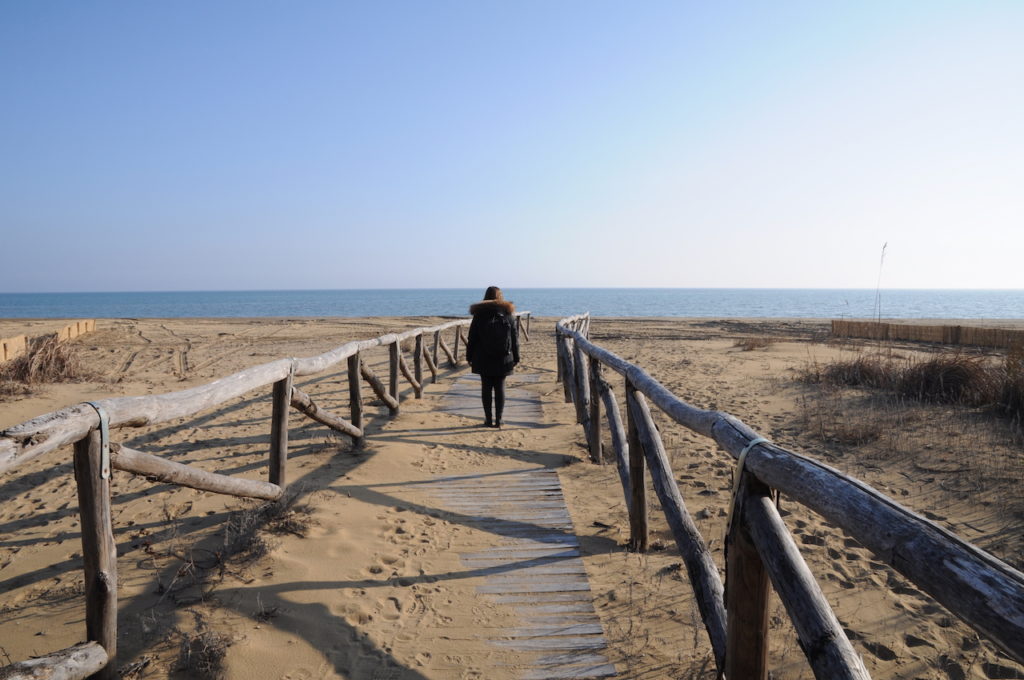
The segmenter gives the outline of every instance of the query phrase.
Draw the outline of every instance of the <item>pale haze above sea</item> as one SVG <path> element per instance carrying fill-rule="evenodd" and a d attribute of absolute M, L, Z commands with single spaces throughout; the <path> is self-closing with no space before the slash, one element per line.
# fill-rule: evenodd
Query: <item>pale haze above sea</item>
<path fill-rule="evenodd" d="M 1024 319 L 1024 290 L 893 290 L 843 289 L 710 289 L 682 288 L 508 288 L 504 292 L 520 311 L 529 311 L 538 316 L 566 316 L 587 312 L 600 317 L 814 318 L 880 318 Z M 161 318 L 201 317 L 356 317 L 379 316 L 466 316 L 470 305 L 482 297 L 483 287 L 476 289 L 411 289 L 244 291 L 45 293 L 0 293 L 0 318 Z"/>

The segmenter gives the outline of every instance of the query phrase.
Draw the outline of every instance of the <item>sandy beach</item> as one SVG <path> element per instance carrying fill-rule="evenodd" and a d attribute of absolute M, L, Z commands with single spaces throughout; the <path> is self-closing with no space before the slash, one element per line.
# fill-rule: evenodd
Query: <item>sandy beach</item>
<path fill-rule="evenodd" d="M 439 378 L 416 400 L 404 381 L 401 413 L 395 418 L 365 389 L 367 436 L 362 448 L 293 411 L 289 455 L 289 503 L 273 517 L 261 513 L 258 503 L 161 484 L 118 471 L 114 477 L 113 517 L 120 580 L 119 661 L 128 678 L 199 677 L 182 656 L 182 648 L 221 647 L 226 678 L 343 678 L 353 680 L 523 677 L 523 661 L 480 638 L 479 631 L 514 629 L 516 616 L 479 593 L 483 578 L 460 562 L 460 553 L 490 537 L 432 496 L 427 483 L 441 476 L 491 479 L 519 472 L 556 472 L 580 543 L 596 613 L 608 644 L 604 653 L 622 678 L 715 678 L 714 664 L 684 569 L 654 494 L 650 493 L 653 550 L 644 555 L 627 552 L 628 520 L 615 466 L 588 463 L 583 434 L 556 381 L 554 318 L 537 318 L 509 386 L 539 405 L 539 416 L 508 421 L 501 431 L 480 428 L 480 417 L 445 410 L 446 393 L 469 369 L 441 366 Z M 863 390 L 832 391 L 797 380 L 808 367 L 872 350 L 867 341 L 830 342 L 826 320 L 595 319 L 591 339 L 644 369 L 680 397 L 697 406 L 730 412 L 772 441 L 841 469 L 1019 569 L 1024 563 L 1024 443 L 1010 425 L 977 410 L 919 403 L 888 407 Z M 443 322 L 432 316 L 358 319 L 98 319 L 96 332 L 73 340 L 91 377 L 80 382 L 37 386 L 31 394 L 0 395 L 0 429 L 83 400 L 170 392 L 192 387 L 277 358 L 313 356 L 346 342 Z M 946 680 L 1024 678 L 1024 670 L 830 523 L 783 497 L 784 520 L 872 677 Z M 0 665 L 80 643 L 86 634 L 76 494 L 67 448 L 0 476 Z M 115 432 L 113 441 L 205 469 L 265 481 L 269 430 L 270 388 L 183 421 Z M 734 461 L 714 444 L 657 417 L 680 489 L 720 568 Z M 771 613 L 773 678 L 813 678 L 777 597 Z M 345 415 L 349 390 L 344 367 L 298 382 L 319 404 Z M 62 320 L 0 320 L 0 336 L 40 334 L 61 327 Z M 364 358 L 379 375 L 387 374 L 387 351 L 378 349 Z M 934 350 L 902 343 L 891 350 L 906 357 Z M 999 351 L 977 352 L 998 362 Z"/>

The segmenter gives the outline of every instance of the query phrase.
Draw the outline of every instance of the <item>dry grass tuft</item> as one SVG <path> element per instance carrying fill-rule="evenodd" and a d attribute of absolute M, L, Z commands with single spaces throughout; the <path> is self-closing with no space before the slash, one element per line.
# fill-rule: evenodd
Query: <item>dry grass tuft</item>
<path fill-rule="evenodd" d="M 219 680 L 225 676 L 224 661 L 227 648 L 230 644 L 229 638 L 221 633 L 206 629 L 204 625 L 197 631 L 183 634 L 179 656 L 178 667 L 190 677 L 200 680 Z"/>
<path fill-rule="evenodd" d="M 742 338 L 735 341 L 733 346 L 739 348 L 743 351 L 752 351 L 756 349 L 764 349 L 774 344 L 774 340 L 772 338 L 765 336 L 754 337 Z"/>
<path fill-rule="evenodd" d="M 927 403 L 951 404 L 961 406 L 989 408 L 1010 418 L 1019 425 L 1024 419 L 1024 348 L 1015 347 L 1009 351 L 1003 366 L 982 358 L 957 352 L 939 354 L 926 358 L 898 358 L 884 354 L 869 354 L 851 360 L 833 362 L 825 365 L 814 363 L 806 367 L 798 379 L 809 384 L 840 387 L 857 387 L 884 390 L 905 399 Z"/>
<path fill-rule="evenodd" d="M 20 383 L 26 385 L 42 383 L 69 382 L 88 378 L 89 376 L 82 366 L 76 347 L 68 342 L 60 342 L 56 334 L 52 334 L 31 339 L 26 353 L 10 361 L 0 364 L 0 384 L 11 383 Z"/>

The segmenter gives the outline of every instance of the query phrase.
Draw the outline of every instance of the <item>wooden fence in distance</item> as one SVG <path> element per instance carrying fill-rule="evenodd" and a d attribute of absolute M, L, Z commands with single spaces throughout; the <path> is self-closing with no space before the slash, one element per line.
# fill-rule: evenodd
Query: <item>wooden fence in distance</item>
<path fill-rule="evenodd" d="M 831 334 L 836 337 L 861 338 L 876 340 L 912 341 L 944 344 L 1000 348 L 1007 348 L 1015 346 L 1024 346 L 1024 330 L 965 326 L 903 324 L 869 321 L 831 320 Z"/>
<path fill-rule="evenodd" d="M 0 431 L 0 473 L 71 443 L 74 447 L 74 469 L 80 509 L 85 583 L 87 642 L 42 657 L 0 668 L 0 677 L 9 680 L 49 677 L 77 680 L 90 676 L 104 680 L 117 679 L 117 558 L 111 518 L 110 468 L 145 476 L 148 480 L 241 497 L 274 500 L 282 497 L 287 483 L 288 413 L 289 406 L 360 444 L 364 439 L 362 383 L 366 382 L 393 417 L 400 409 L 399 375 L 405 377 L 417 399 L 423 395 L 426 368 L 436 382 L 441 351 L 453 368 L 459 365 L 459 345 L 467 341 L 465 331 L 471 320 L 465 319 L 362 341 L 353 341 L 315 357 L 283 359 L 252 367 L 202 386 L 166 394 L 108 399 L 72 406 Z M 194 415 L 266 386 L 272 386 L 268 482 L 236 478 L 171 461 L 109 441 L 112 429 L 145 426 Z M 344 361 L 347 365 L 349 389 L 349 418 L 329 412 L 292 384 L 295 377 L 319 375 Z M 361 359 L 364 351 L 381 346 L 388 348 L 389 370 L 386 383 Z M 529 340 L 530 312 L 517 313 L 517 331 Z M 414 342 L 411 368 L 401 347 L 408 339 Z M 445 332 L 453 332 L 451 346 L 444 339 Z"/>
<path fill-rule="evenodd" d="M 12 336 L 14 337 L 0 339 L 0 362 L 10 361 L 25 353 L 28 349 L 30 339 L 25 335 Z M 61 342 L 70 340 L 88 332 L 95 332 L 95 319 L 75 321 L 57 331 L 56 335 Z"/>
<path fill-rule="evenodd" d="M 816 679 L 868 679 L 868 673 L 826 600 L 773 502 L 773 493 L 782 492 L 838 526 L 1016 660 L 1024 664 L 1024 574 L 937 525 L 917 515 L 871 487 L 817 461 L 776 446 L 727 413 L 699 409 L 678 398 L 639 367 L 589 341 L 590 315 L 565 318 L 556 325 L 559 372 L 567 402 L 573 402 L 593 460 L 602 462 L 601 411 L 603 406 L 629 514 L 631 548 L 644 551 L 648 541 L 645 469 L 649 469 L 654 488 L 684 562 L 720 672 L 732 680 L 766 680 L 769 580 L 788 612 Z M 650 409 L 649 400 L 675 422 L 713 440 L 738 460 L 726 546 L 726 592 L 709 550 L 686 507 Z M 613 387 L 604 375 L 605 366 L 624 378 L 625 427 Z"/>
<path fill-rule="evenodd" d="M 0 339 L 0 362 L 4 362 L 12 360 L 23 354 L 27 351 L 28 339 L 26 335 L 19 335 L 11 337 Z"/>

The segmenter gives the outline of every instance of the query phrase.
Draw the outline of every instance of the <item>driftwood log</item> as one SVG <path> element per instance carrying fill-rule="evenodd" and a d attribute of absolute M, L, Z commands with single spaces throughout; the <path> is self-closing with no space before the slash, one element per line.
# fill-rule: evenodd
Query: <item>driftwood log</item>
<path fill-rule="evenodd" d="M 98 642 L 86 642 L 55 652 L 43 657 L 16 663 L 0 668 L 0 680 L 83 680 L 104 668 L 108 661 L 107 653 Z"/>
<path fill-rule="evenodd" d="M 158 481 L 216 493 L 267 500 L 278 500 L 283 494 L 281 486 L 266 482 L 229 476 L 198 469 L 191 466 L 168 460 L 115 443 L 111 447 L 111 463 L 114 468 L 151 478 Z"/>

